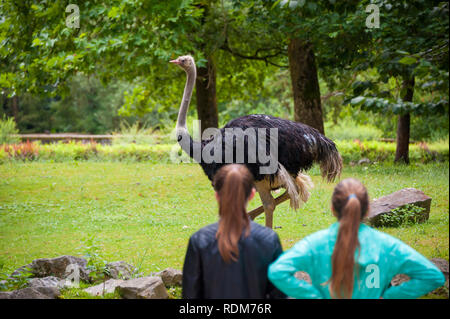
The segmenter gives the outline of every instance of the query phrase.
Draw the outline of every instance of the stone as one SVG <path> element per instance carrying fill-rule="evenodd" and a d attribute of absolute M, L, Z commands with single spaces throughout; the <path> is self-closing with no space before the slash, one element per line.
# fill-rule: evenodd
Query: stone
<path fill-rule="evenodd" d="M 86 281 L 90 281 L 89 274 L 86 268 L 87 261 L 83 258 L 65 255 L 57 257 L 53 258 L 42 258 L 34 260 L 31 264 L 32 271 L 35 277 L 41 277 L 54 276 L 63 279 L 68 277 L 76 271 L 75 269 L 77 268 L 79 272 L 79 279 Z"/>
<path fill-rule="evenodd" d="M 56 287 L 46 287 L 40 286 L 42 287 L 38 287 L 32 288 L 38 291 L 40 293 L 52 299 L 56 299 L 61 295 L 60 290 Z"/>
<path fill-rule="evenodd" d="M 304 280 L 310 284 L 312 283 L 310 276 L 308 273 L 301 271 L 299 271 L 294 274 L 295 278 L 299 279 L 300 280 Z"/>
<path fill-rule="evenodd" d="M 367 158 L 363 158 L 359 160 L 357 164 L 360 165 L 369 164 L 372 162 Z"/>
<path fill-rule="evenodd" d="M 448 281 L 449 277 L 449 261 L 441 258 L 433 258 L 429 260 L 438 267 L 444 275 L 447 281 Z"/>
<path fill-rule="evenodd" d="M 370 204 L 370 208 L 369 213 L 365 220 L 367 222 L 373 227 L 386 226 L 398 226 L 399 219 L 391 218 L 386 218 L 386 215 L 393 216 L 395 212 L 394 209 L 403 207 L 407 205 L 413 205 L 425 208 L 421 213 L 417 213 L 414 217 L 415 221 L 420 223 L 428 220 L 430 211 L 431 201 L 431 197 L 425 195 L 422 191 L 412 188 L 406 188 L 374 200 Z"/>
<path fill-rule="evenodd" d="M 126 280 L 116 279 L 109 279 L 103 283 L 84 289 L 84 291 L 93 296 L 100 296 L 107 293 L 114 293 L 115 289 L 120 285 L 126 282 L 124 281 Z"/>
<path fill-rule="evenodd" d="M 129 264 L 124 261 L 118 261 L 116 262 L 112 262 L 105 265 L 105 269 L 107 270 L 108 276 L 109 278 L 116 279 L 131 279 L 134 273 L 136 273 L 136 268 L 133 266 Z"/>
<path fill-rule="evenodd" d="M 150 276 L 146 277 L 138 278 L 127 280 L 116 287 L 116 289 L 122 298 L 127 299 L 167 299 L 169 296 L 166 289 L 164 284 L 161 278 L 157 276 Z"/>
<path fill-rule="evenodd" d="M 32 288 L 39 287 L 58 287 L 60 282 L 60 279 L 56 277 L 52 276 L 46 276 L 48 277 L 39 278 L 35 278 L 31 279 L 28 283 L 28 287 Z"/>
<path fill-rule="evenodd" d="M 53 299 L 57 298 L 60 294 L 59 290 L 54 287 L 40 287 L 36 288 L 25 288 L 8 292 L 0 292 L 0 299 Z"/>
<path fill-rule="evenodd" d="M 399 286 L 401 284 L 410 280 L 410 277 L 404 274 L 397 274 L 396 277 L 395 275 L 391 281 L 391 285 L 394 286 Z"/>
<path fill-rule="evenodd" d="M 429 260 L 438 267 L 443 273 L 446 279 L 444 286 L 440 287 L 439 287 L 430 293 L 430 294 L 441 295 L 446 295 L 448 299 L 448 288 L 449 282 L 448 278 L 449 270 L 449 261 L 444 259 L 438 258 L 433 258 Z M 410 280 L 410 277 L 404 274 L 397 274 L 391 281 L 391 285 L 393 286 L 397 286 L 405 282 Z M 442 288 L 446 287 L 446 289 Z"/>
<path fill-rule="evenodd" d="M 165 286 L 167 287 L 172 286 L 181 286 L 182 284 L 182 271 L 171 268 L 167 268 L 163 270 L 152 275 L 161 277 L 162 281 L 163 281 Z"/>
<path fill-rule="evenodd" d="M 3 299 L 11 299 L 10 296 L 11 296 L 11 292 L 8 292 L 0 291 L 0 300 Z"/>

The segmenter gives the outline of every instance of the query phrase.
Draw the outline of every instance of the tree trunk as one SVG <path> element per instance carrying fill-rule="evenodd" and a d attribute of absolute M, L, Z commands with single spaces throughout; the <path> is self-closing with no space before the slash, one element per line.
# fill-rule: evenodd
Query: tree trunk
<path fill-rule="evenodd" d="M 294 103 L 294 117 L 295 121 L 304 123 L 318 130 L 319 132 L 324 133 L 323 116 L 320 97 L 320 91 L 317 70 L 315 62 L 315 57 L 312 44 L 300 39 L 295 38 L 290 40 L 288 47 L 289 66 L 293 91 Z"/>
<path fill-rule="evenodd" d="M 15 96 L 11 98 L 11 107 L 13 116 L 16 123 L 16 125 L 18 125 L 19 115 L 19 102 L 18 97 L 16 94 Z"/>
<path fill-rule="evenodd" d="M 207 128 L 213 127 L 218 128 L 218 113 L 216 93 L 216 71 L 214 61 L 209 56 L 206 67 L 201 67 L 197 68 L 196 90 L 197 108 L 198 117 L 201 122 L 201 133 Z"/>
<path fill-rule="evenodd" d="M 396 149 L 395 162 L 400 162 L 409 163 L 409 151 L 410 129 L 410 113 L 399 115 L 398 120 L 397 132 L 396 145 Z M 407 102 L 412 102 L 413 98 L 414 88 L 415 81 L 413 76 L 412 78 L 404 80 L 403 86 L 406 90 L 403 100 Z"/>

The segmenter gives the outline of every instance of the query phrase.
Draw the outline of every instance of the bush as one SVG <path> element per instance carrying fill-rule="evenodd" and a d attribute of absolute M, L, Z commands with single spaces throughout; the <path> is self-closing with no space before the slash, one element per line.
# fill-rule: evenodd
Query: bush
<path fill-rule="evenodd" d="M 11 144 L 20 142 L 20 138 L 17 136 L 13 136 L 19 133 L 18 129 L 16 128 L 16 124 L 13 118 L 7 117 L 4 114 L 3 117 L 0 121 L 0 145 L 3 144 Z"/>
<path fill-rule="evenodd" d="M 108 161 L 146 162 L 163 163 L 172 163 L 171 154 L 183 155 L 183 158 L 189 158 L 181 150 L 178 144 L 174 143 L 170 144 L 155 144 L 151 145 L 147 144 L 141 145 L 133 143 L 131 144 L 123 144 L 103 145 L 95 143 L 84 144 L 80 142 L 72 142 L 66 143 L 42 144 L 35 142 L 30 142 L 0 146 L 0 163 L 10 160 L 34 160 L 60 162 L 79 160 Z M 347 141 L 336 141 L 337 147 L 345 163 L 356 162 L 363 158 L 368 158 L 371 162 L 389 161 L 393 162 L 395 155 L 395 143 L 376 141 L 345 140 Z M 424 143 L 414 144 L 410 145 L 410 158 L 411 162 L 419 162 L 426 163 L 432 161 L 449 161 L 449 148 L 448 141 L 442 141 L 428 144 Z"/>

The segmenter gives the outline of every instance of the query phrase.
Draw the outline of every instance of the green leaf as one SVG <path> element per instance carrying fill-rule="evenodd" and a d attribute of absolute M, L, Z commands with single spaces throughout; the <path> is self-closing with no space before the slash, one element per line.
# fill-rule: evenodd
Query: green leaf
<path fill-rule="evenodd" d="M 356 105 L 359 104 L 365 100 L 365 97 L 361 96 L 359 96 L 354 98 L 350 101 L 351 106 L 352 105 Z"/>
<path fill-rule="evenodd" d="M 32 47 L 40 46 L 44 44 L 42 42 L 39 38 L 35 38 L 32 42 Z"/>
<path fill-rule="evenodd" d="M 411 56 L 408 56 L 404 57 L 398 61 L 398 62 L 402 64 L 409 65 L 416 63 L 417 63 L 417 59 Z"/>

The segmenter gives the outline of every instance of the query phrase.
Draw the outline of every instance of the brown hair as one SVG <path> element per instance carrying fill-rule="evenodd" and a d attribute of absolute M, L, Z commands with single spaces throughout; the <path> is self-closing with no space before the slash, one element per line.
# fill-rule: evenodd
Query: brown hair
<path fill-rule="evenodd" d="M 214 188 L 218 194 L 219 200 L 219 224 L 216 236 L 220 253 L 225 262 L 236 261 L 239 255 L 238 242 L 244 230 L 245 236 L 249 236 L 250 226 L 250 221 L 246 211 L 246 207 L 247 201 L 251 194 L 253 186 L 253 176 L 245 165 L 231 164 L 222 167 L 215 175 L 213 181 Z"/>
<path fill-rule="evenodd" d="M 356 249 L 359 247 L 358 234 L 360 223 L 368 211 L 369 197 L 366 189 L 360 181 L 352 178 L 349 178 L 342 181 L 335 187 L 332 198 L 332 205 L 339 221 L 339 229 L 336 242 L 332 256 L 332 275 L 329 281 L 330 283 L 329 289 L 333 298 L 351 298 L 354 285 L 355 263 L 354 257 Z"/>

